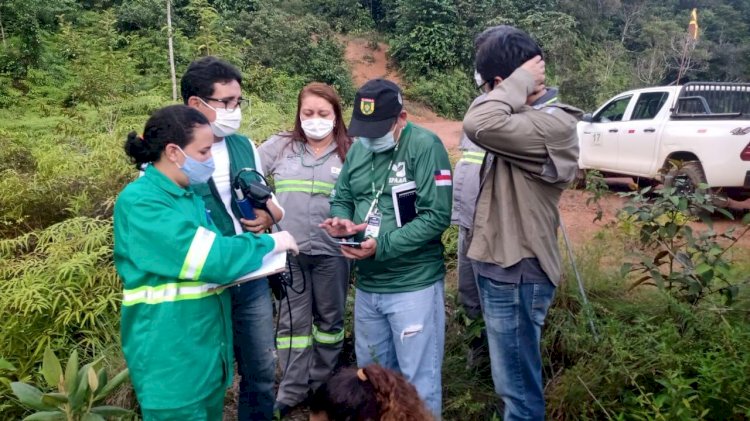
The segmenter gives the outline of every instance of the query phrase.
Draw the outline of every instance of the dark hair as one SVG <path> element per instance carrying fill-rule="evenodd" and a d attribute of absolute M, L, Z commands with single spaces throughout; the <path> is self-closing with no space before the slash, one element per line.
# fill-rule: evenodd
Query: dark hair
<path fill-rule="evenodd" d="M 496 26 L 490 27 L 486 29 L 482 32 L 477 35 L 474 40 L 474 46 L 475 54 L 477 53 L 481 45 L 486 41 L 490 34 L 495 32 L 504 30 L 505 26 L 503 25 Z"/>
<path fill-rule="evenodd" d="M 308 142 L 301 125 L 300 112 L 303 99 L 307 96 L 314 95 L 322 98 L 332 105 L 335 117 L 335 125 L 333 131 L 333 136 L 337 146 L 336 150 L 343 163 L 353 140 L 347 134 L 347 128 L 343 117 L 340 97 L 337 93 L 334 88 L 329 85 L 318 82 L 312 82 L 303 87 L 298 95 L 297 110 L 294 128 L 291 133 L 292 138 Z"/>
<path fill-rule="evenodd" d="M 152 114 L 146 123 L 143 134 L 139 136 L 136 132 L 130 132 L 124 145 L 124 151 L 139 170 L 143 164 L 158 161 L 167 144 L 172 143 L 183 148 L 193 141 L 193 131 L 196 126 L 208 125 L 209 121 L 199 110 L 183 105 L 173 105 L 159 109 Z"/>
<path fill-rule="evenodd" d="M 370 365 L 361 369 L 364 380 L 359 376 L 357 368 L 345 368 L 333 376 L 322 386 L 316 391 L 311 400 L 310 409 L 312 413 L 325 413 L 330 421 L 430 421 L 434 419 L 419 397 L 415 388 L 400 374 L 377 365 Z"/>
<path fill-rule="evenodd" d="M 236 68 L 227 62 L 216 57 L 211 56 L 207 56 L 192 62 L 185 73 L 182 77 L 180 83 L 183 101 L 186 105 L 190 97 L 194 96 L 204 98 L 212 96 L 214 92 L 214 83 L 227 83 L 235 80 L 242 86 L 242 75 Z"/>
<path fill-rule="evenodd" d="M 525 32 L 512 26 L 502 25 L 487 29 L 475 38 L 476 58 L 476 68 L 484 80 L 488 82 L 490 88 L 494 88 L 494 78 L 498 76 L 504 79 L 508 78 L 515 70 L 527 61 L 538 55 L 542 57 L 542 51 L 538 44 Z"/>

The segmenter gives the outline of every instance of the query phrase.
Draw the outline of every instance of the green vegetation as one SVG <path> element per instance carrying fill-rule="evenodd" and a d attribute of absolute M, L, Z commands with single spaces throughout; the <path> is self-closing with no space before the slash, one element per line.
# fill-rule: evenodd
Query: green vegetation
<path fill-rule="evenodd" d="M 599 340 L 592 335 L 571 267 L 567 261 L 565 275 L 545 324 L 542 347 L 548 418 L 556 420 L 744 420 L 750 418 L 750 396 L 743 392 L 750 384 L 750 290 L 748 286 L 748 250 L 728 250 L 724 258 L 734 262 L 716 283 L 715 289 L 729 285 L 736 288 L 733 303 L 727 307 L 726 295 L 705 293 L 696 301 L 687 288 L 676 282 L 674 288 L 634 287 L 639 277 L 623 278 L 620 268 L 621 262 L 646 257 L 645 250 L 637 248 L 643 229 L 648 230 L 651 223 L 647 217 L 640 221 L 625 217 L 601 232 L 576 252 L 577 266 L 581 273 L 592 309 Z M 489 363 L 486 358 L 473 368 L 466 368 L 467 343 L 480 331 L 475 323 L 469 323 L 456 302 L 455 287 L 448 289 L 453 302 L 447 297 L 449 316 L 444 373 L 445 419 L 478 420 L 492 419 L 498 403 L 493 393 Z M 676 266 L 672 277 L 686 276 L 684 269 Z M 694 260 L 704 248 L 689 249 Z M 651 259 L 662 253 L 659 248 L 651 248 Z M 695 198 L 688 206 L 697 206 L 703 198 Z M 727 241 L 720 247 L 726 251 Z M 638 199 L 630 206 L 639 206 Z"/>
<path fill-rule="evenodd" d="M 676 80 L 686 38 L 690 8 L 698 7 L 700 35 L 683 80 L 735 81 L 748 79 L 750 75 L 749 41 L 750 3 L 736 0 L 718 0 L 700 3 L 675 0 L 581 0 L 367 0 L 362 2 L 369 10 L 377 28 L 389 35 L 392 55 L 406 73 L 406 81 L 426 93 L 434 92 L 434 98 L 424 98 L 425 103 L 439 107 L 449 95 L 466 109 L 473 98 L 472 91 L 454 90 L 455 84 L 444 85 L 442 89 L 418 88 L 426 80 L 438 80 L 457 71 L 461 73 L 466 84 L 472 86 L 474 36 L 490 25 L 511 24 L 526 30 L 539 41 L 545 52 L 549 85 L 559 86 L 564 101 L 590 111 L 612 95 L 627 89 L 669 83 Z M 458 119 L 464 112 L 437 108 L 444 115 Z M 357 4 L 356 0 L 348 0 L 344 3 Z"/>
<path fill-rule="evenodd" d="M 67 355 L 92 369 L 96 378 L 81 368 L 64 375 L 66 391 L 85 389 L 94 399 L 122 379 L 124 364 L 119 348 L 119 304 L 121 288 L 112 263 L 111 209 L 118 191 L 137 175 L 121 150 L 126 132 L 141 130 L 149 113 L 171 102 L 165 2 L 158 0 L 7 0 L 0 3 L 0 411 L 4 418 L 19 419 L 31 415 L 27 399 L 13 393 L 12 384 L 38 385 L 37 392 L 64 405 L 53 355 Z M 258 141 L 292 124 L 298 90 L 313 79 L 334 84 L 347 102 L 355 91 L 343 56 L 342 33 L 385 38 L 404 77 L 407 97 L 425 102 L 443 115 L 459 118 L 476 92 L 471 81 L 473 36 L 490 24 L 513 23 L 530 31 L 545 46 L 550 80 L 561 87 L 565 101 L 589 109 L 616 91 L 640 85 L 672 81 L 676 74 L 673 47 L 684 33 L 688 12 L 678 1 L 456 0 L 251 0 L 174 0 L 172 4 L 176 71 L 178 75 L 198 56 L 215 53 L 237 64 L 244 73 L 246 94 L 253 102 L 240 130 Z M 550 419 L 749 419 L 750 300 L 745 278 L 750 270 L 744 250 L 724 252 L 728 239 L 692 233 L 695 243 L 689 243 L 683 202 L 652 197 L 631 207 L 632 218 L 624 218 L 577 252 L 602 340 L 593 340 L 569 271 L 551 312 L 543 341 Z M 699 11 L 703 33 L 687 78 L 719 80 L 744 79 L 750 74 L 747 36 L 750 7 L 744 1 L 716 0 Z M 466 370 L 466 342 L 477 335 L 481 325 L 468 322 L 455 304 L 456 286 L 448 283 L 449 330 L 444 373 L 446 419 L 491 419 L 496 405 L 487 363 Z M 673 281 L 674 288 L 632 287 L 639 278 L 625 279 L 619 269 L 626 258 L 652 277 Z M 641 243 L 643 230 L 677 240 L 672 259 L 652 243 Z M 122 387 L 96 405 L 113 404 L 135 410 L 133 393 Z M 450 281 L 455 279 L 456 232 L 454 227 L 444 234 Z M 680 265 L 658 265 L 658 275 L 647 263 L 677 261 L 682 252 L 690 256 L 693 272 L 680 271 Z M 589 192 L 601 195 L 594 183 Z"/>
<path fill-rule="evenodd" d="M 108 405 L 96 405 L 106 398 L 128 379 L 128 369 L 123 370 L 111 379 L 107 375 L 106 369 L 97 367 L 98 362 L 89 363 L 79 369 L 77 350 L 69 357 L 64 373 L 59 359 L 49 347 L 45 350 L 41 371 L 47 385 L 52 388 L 55 392 L 45 393 L 31 385 L 20 382 L 12 382 L 11 387 L 14 394 L 25 407 L 38 411 L 24 419 L 43 421 L 59 420 L 74 421 L 102 421 L 108 418 L 132 417 L 133 412 L 124 408 Z"/>
<path fill-rule="evenodd" d="M 714 294 L 722 294 L 729 306 L 739 293 L 739 286 L 732 283 L 732 267 L 728 252 L 750 229 L 750 213 L 742 221 L 745 226 L 736 233 L 734 227 L 722 233 L 715 232 L 709 215 L 721 214 L 731 219 L 732 215 L 727 210 L 714 207 L 712 195 L 700 191 L 679 195 L 676 187 L 666 187 L 656 190 L 653 197 L 645 197 L 652 187 L 647 187 L 640 191 L 627 194 L 632 200 L 624 209 L 622 220 L 631 227 L 638 239 L 636 262 L 623 264 L 622 272 L 637 274 L 631 288 L 642 286 L 654 286 L 667 291 L 677 298 L 694 305 Z M 697 234 L 689 223 L 698 219 L 690 216 L 697 213 L 703 215 L 702 219 L 708 228 Z"/>
<path fill-rule="evenodd" d="M 748 387 L 750 363 L 747 353 L 750 348 L 747 313 L 748 305 L 747 289 L 743 290 L 743 301 L 730 309 L 723 307 L 720 299 L 708 299 L 697 307 L 653 290 L 631 290 L 628 281 L 623 280 L 616 269 L 602 270 L 612 263 L 613 251 L 624 254 L 623 237 L 604 236 L 578 251 L 578 266 L 583 266 L 589 297 L 594 308 L 601 341 L 595 341 L 588 330 L 573 281 L 559 289 L 556 302 L 548 318 L 543 344 L 546 366 L 548 413 L 551 419 L 691 420 L 696 419 L 746 419 L 750 414 L 750 398 L 740 391 Z"/>

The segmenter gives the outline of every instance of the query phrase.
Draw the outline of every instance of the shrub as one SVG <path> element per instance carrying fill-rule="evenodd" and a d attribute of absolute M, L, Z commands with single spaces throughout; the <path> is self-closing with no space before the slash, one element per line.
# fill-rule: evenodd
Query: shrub
<path fill-rule="evenodd" d="M 44 350 L 48 345 L 53 351 L 79 349 L 87 359 L 109 352 L 113 345 L 119 344 L 119 308 L 121 297 L 121 285 L 112 264 L 112 231 L 111 220 L 84 218 L 72 218 L 43 230 L 30 232 L 17 238 L 0 240 L 0 355 L 14 364 L 17 378 L 24 379 L 35 375 L 34 367 L 41 362 Z"/>
<path fill-rule="evenodd" d="M 166 24 L 166 10 L 164 2 L 153 0 L 135 0 L 124 2 L 116 7 L 117 27 L 123 31 L 132 31 L 142 29 L 156 29 Z"/>
<path fill-rule="evenodd" d="M 119 419 L 132 416 L 132 411 L 120 407 L 105 405 L 93 405 L 101 403 L 124 382 L 128 379 L 128 369 L 123 370 L 110 379 L 105 368 L 99 367 L 101 362 L 97 361 L 85 365 L 79 369 L 78 354 L 75 350 L 71 353 L 64 371 L 55 353 L 48 347 L 45 351 L 41 372 L 48 388 L 54 392 L 45 393 L 41 390 L 29 384 L 21 382 L 12 382 L 11 388 L 21 404 L 30 409 L 39 411 L 25 418 L 25 420 L 65 420 L 69 421 L 88 420 L 102 421 L 106 418 L 113 417 Z"/>
<path fill-rule="evenodd" d="M 111 109 L 103 109 L 99 111 L 81 112 L 70 111 L 67 115 L 44 118 L 34 117 L 22 118 L 6 124 L 9 128 L 0 135 L 10 140 L 11 147 L 0 154 L 22 165 L 11 167 L 0 166 L 0 238 L 14 236 L 30 229 L 40 229 L 72 216 L 110 216 L 114 197 L 128 180 L 134 175 L 122 151 L 122 133 L 115 129 L 119 115 Z M 129 129 L 141 130 L 144 117 L 140 117 L 138 125 Z"/>
<path fill-rule="evenodd" d="M 461 29 L 456 23 L 456 18 L 458 11 L 453 1 L 446 0 L 399 1 L 396 10 L 396 25 L 393 37 L 390 42 L 390 50 L 392 57 L 396 59 L 407 73 L 411 75 L 425 75 L 430 71 L 436 70 L 441 71 L 454 67 L 460 64 L 455 52 L 459 44 Z"/>
<path fill-rule="evenodd" d="M 244 62 L 249 66 L 258 65 L 272 68 L 290 75 L 299 76 L 304 83 L 315 81 L 323 82 L 335 86 L 342 98 L 347 101 L 353 101 L 354 91 L 349 68 L 344 58 L 344 47 L 335 39 L 327 23 L 312 15 L 298 16 L 290 15 L 281 10 L 268 7 L 260 10 L 252 16 L 244 13 L 232 20 L 231 25 L 238 37 L 249 39 L 250 45 L 245 49 Z"/>
<path fill-rule="evenodd" d="M 654 289 L 628 291 L 630 284 L 621 278 L 613 263 L 626 253 L 620 239 L 609 232 L 578 252 L 578 260 L 596 316 L 595 320 L 601 339 L 597 342 L 588 331 L 587 321 L 574 282 L 566 282 L 558 288 L 556 300 L 549 313 L 543 338 L 543 351 L 547 384 L 548 416 L 552 419 L 568 420 L 595 419 L 741 419 L 750 406 L 750 397 L 734 391 L 750 386 L 750 379 L 746 375 L 750 361 L 750 333 L 747 320 L 743 314 L 748 308 L 738 308 L 733 312 L 715 312 L 717 300 L 708 299 L 697 308 Z"/>
<path fill-rule="evenodd" d="M 12 361 L 21 375 L 31 372 L 33 365 L 40 361 L 45 346 L 52 345 L 54 349 L 69 349 L 76 344 L 90 356 L 119 341 L 117 325 L 121 286 L 113 267 L 111 221 L 86 218 L 72 218 L 43 230 L 29 233 L 14 239 L 0 240 L 0 355 Z"/>
<path fill-rule="evenodd" d="M 433 71 L 426 76 L 421 76 L 410 80 L 405 92 L 408 97 L 422 102 L 444 117 L 461 120 L 472 101 L 478 94 L 473 81 L 467 74 L 457 69 L 453 69 L 445 72 Z"/>
<path fill-rule="evenodd" d="M 718 293 L 724 295 L 727 304 L 731 304 L 738 293 L 738 285 L 730 283 L 731 265 L 726 253 L 738 240 L 750 230 L 750 214 L 746 215 L 742 223 L 748 226 L 736 234 L 732 228 L 719 235 L 713 231 L 713 222 L 705 215 L 702 219 L 707 225 L 707 229 L 697 234 L 689 223 L 695 220 L 693 214 L 709 215 L 715 212 L 733 218 L 726 210 L 717 208 L 712 204 L 713 196 L 700 190 L 680 195 L 677 187 L 658 189 L 652 197 L 646 197 L 652 188 L 648 187 L 640 191 L 624 194 L 632 199 L 624 209 L 625 218 L 637 229 L 638 246 L 634 252 L 635 262 L 623 264 L 623 272 L 637 275 L 631 288 L 641 285 L 650 285 L 669 292 L 678 298 L 694 305 L 711 294 Z M 731 242 L 727 245 L 720 244 L 722 239 Z"/>
<path fill-rule="evenodd" d="M 373 28 L 374 23 L 368 12 L 358 0 L 314 0 L 306 2 L 306 6 L 310 13 L 316 16 L 324 17 L 331 25 L 335 31 L 343 33 L 355 32 L 368 30 Z"/>

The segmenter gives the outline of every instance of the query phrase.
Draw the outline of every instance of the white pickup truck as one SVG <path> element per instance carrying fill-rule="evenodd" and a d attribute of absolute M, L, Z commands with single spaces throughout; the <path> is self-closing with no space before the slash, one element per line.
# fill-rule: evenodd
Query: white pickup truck
<path fill-rule="evenodd" d="M 750 84 L 690 82 L 682 86 L 657 87 L 628 91 L 613 97 L 592 114 L 585 114 L 577 128 L 580 145 L 579 165 L 582 170 L 595 169 L 607 175 L 620 175 L 631 176 L 641 184 L 661 182 L 668 186 L 691 190 L 701 183 L 705 183 L 719 195 L 741 201 L 750 198 Z"/>

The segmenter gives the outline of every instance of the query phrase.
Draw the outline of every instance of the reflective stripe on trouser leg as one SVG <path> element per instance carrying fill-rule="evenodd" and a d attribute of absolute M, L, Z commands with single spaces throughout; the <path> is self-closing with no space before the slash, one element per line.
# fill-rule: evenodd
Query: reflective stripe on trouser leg
<path fill-rule="evenodd" d="M 328 379 L 338 364 L 345 336 L 344 325 L 344 314 L 349 283 L 349 275 L 350 263 L 342 256 L 316 256 L 313 271 L 314 282 L 312 286 L 313 294 L 313 354 L 309 374 L 311 389 L 315 389 Z"/>
<path fill-rule="evenodd" d="M 344 340 L 344 331 L 345 330 L 341 329 L 333 333 L 329 333 L 321 331 L 318 326 L 314 324 L 312 338 L 316 343 L 330 345 L 334 345 Z"/>
<path fill-rule="evenodd" d="M 282 373 L 276 400 L 288 406 L 295 406 L 307 397 L 309 386 L 309 369 L 312 353 L 312 289 L 310 285 L 310 271 L 305 270 L 305 287 L 303 293 L 299 294 L 287 288 L 289 304 L 286 297 L 278 303 L 280 315 L 277 337 L 277 343 L 278 363 Z M 307 269 L 311 257 L 301 254 L 290 260 L 295 290 L 301 290 L 303 277 L 300 271 L 300 263 Z"/>
<path fill-rule="evenodd" d="M 312 345 L 312 336 L 294 336 L 290 337 L 277 337 L 276 342 L 277 349 L 301 349 L 309 347 Z"/>

